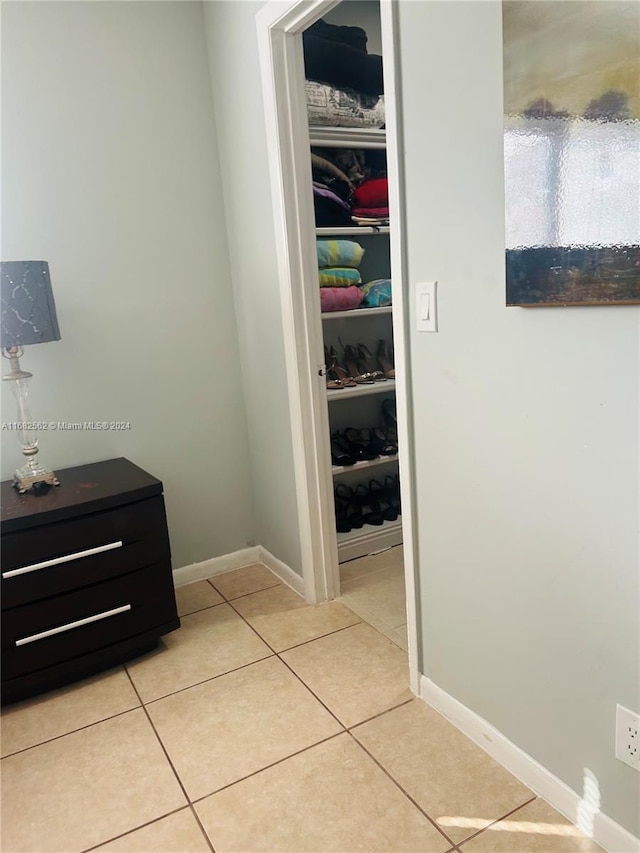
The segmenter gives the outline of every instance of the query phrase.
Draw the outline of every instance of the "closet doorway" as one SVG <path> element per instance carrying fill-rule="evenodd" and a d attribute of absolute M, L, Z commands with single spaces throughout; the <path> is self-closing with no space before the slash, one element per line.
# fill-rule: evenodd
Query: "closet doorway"
<path fill-rule="evenodd" d="M 278 255 L 282 313 L 299 514 L 305 597 L 315 604 L 341 595 L 340 563 L 403 543 L 410 685 L 417 694 L 419 672 L 413 525 L 413 480 L 410 458 L 407 304 L 404 279 L 400 196 L 401 164 L 399 160 L 393 3 L 389 0 L 378 3 L 331 0 L 270 0 L 257 15 L 257 21 Z M 375 52 L 384 56 L 384 127 L 309 126 L 303 33 L 323 34 L 323 27 L 359 26 L 349 11 L 357 8 L 379 14 L 379 29 L 373 35 Z M 324 186 L 311 166 L 315 169 L 338 167 L 338 182 L 346 177 L 352 194 L 348 219 L 342 222 L 329 211 L 327 224 L 319 225 L 320 208 L 326 211 L 327 200 L 339 209 L 339 185 Z M 331 304 L 333 284 L 342 285 L 345 276 L 348 286 L 335 290 L 335 299 L 362 299 L 374 291 L 371 307 L 349 304 L 339 311 Z M 388 198 L 377 197 L 383 162 Z M 327 282 L 322 305 L 318 295 L 319 266 Z M 384 300 L 385 284 L 390 278 L 392 299 Z M 318 89 L 317 101 L 337 100 Z M 366 100 L 367 108 L 379 108 L 375 97 Z M 381 285 L 374 289 L 361 286 L 373 279 Z M 340 159 L 332 156 L 332 150 L 350 153 Z M 361 424 L 375 419 L 379 424 L 368 429 Z M 367 63 L 363 71 L 366 77 L 375 63 Z M 350 431 L 347 423 L 361 421 Z"/>

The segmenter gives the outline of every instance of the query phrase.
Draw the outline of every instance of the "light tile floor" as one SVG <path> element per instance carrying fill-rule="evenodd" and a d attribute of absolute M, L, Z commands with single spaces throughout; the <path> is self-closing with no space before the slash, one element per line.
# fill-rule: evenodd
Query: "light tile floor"
<path fill-rule="evenodd" d="M 2 852 L 48 853 L 96 850 L 124 853 L 162 853 L 282 851 L 321 853 L 380 851 L 387 853 L 594 853 L 600 849 L 425 704 L 409 695 L 406 653 L 379 630 L 396 631 L 402 626 L 396 576 L 401 550 L 345 564 L 343 601 L 308 607 L 263 566 L 252 566 L 178 589 L 177 596 L 184 627 L 163 639 L 162 649 L 109 672 L 3 710 L 2 716 Z"/>

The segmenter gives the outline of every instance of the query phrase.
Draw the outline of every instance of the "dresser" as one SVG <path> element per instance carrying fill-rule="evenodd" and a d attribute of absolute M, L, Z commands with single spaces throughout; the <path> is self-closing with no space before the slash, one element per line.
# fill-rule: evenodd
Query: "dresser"
<path fill-rule="evenodd" d="M 56 471 L 60 484 L 44 494 L 18 494 L 9 480 L 1 484 L 2 703 L 9 703 L 91 674 L 154 648 L 162 635 L 180 627 L 176 605 L 162 483 L 124 457 Z"/>

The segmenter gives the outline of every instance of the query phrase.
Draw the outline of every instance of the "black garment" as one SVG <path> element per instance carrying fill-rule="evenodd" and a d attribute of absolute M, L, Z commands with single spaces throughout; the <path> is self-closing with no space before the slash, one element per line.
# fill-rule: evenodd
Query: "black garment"
<path fill-rule="evenodd" d="M 327 24 L 323 21 L 319 21 L 303 34 L 303 44 L 305 64 L 305 72 L 307 79 L 313 80 L 329 84 L 341 89 L 352 89 L 362 94 L 379 95 L 384 92 L 382 57 L 374 54 L 370 55 L 366 53 L 366 33 L 358 27 L 339 27 Z"/>

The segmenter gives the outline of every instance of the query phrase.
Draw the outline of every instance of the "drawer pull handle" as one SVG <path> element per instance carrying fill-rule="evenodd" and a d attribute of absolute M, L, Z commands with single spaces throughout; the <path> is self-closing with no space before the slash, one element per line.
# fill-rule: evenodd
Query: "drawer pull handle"
<path fill-rule="evenodd" d="M 81 551 L 55 558 L 2 573 L 2 578 L 7 578 L 39 570 L 96 554 L 122 547 L 124 542 L 118 541 L 112 543 Z"/>
<path fill-rule="evenodd" d="M 131 610 L 131 605 L 127 604 L 122 606 L 69 623 L 17 640 L 14 644 L 18 647 L 50 636 L 65 632 L 90 623 L 99 621 L 124 612 Z"/>

